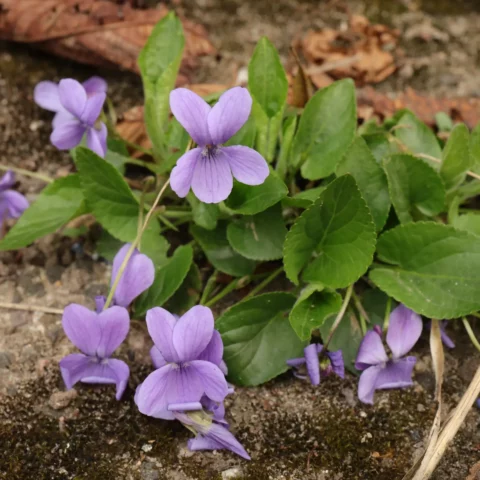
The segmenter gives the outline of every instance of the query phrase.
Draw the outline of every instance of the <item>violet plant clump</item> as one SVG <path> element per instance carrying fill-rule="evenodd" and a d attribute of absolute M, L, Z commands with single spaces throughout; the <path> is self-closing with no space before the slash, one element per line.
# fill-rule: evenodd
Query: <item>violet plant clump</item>
<path fill-rule="evenodd" d="M 365 403 L 373 404 L 373 396 L 376 389 L 404 388 L 412 385 L 412 372 L 417 359 L 413 356 L 406 356 L 416 343 L 421 335 L 423 324 L 420 316 L 403 305 L 400 305 L 391 312 L 386 341 L 392 353 L 391 359 L 387 355 L 382 340 L 381 330 L 377 328 L 367 332 L 360 346 L 356 360 L 355 367 L 362 372 L 359 382 L 358 391 L 358 398 Z"/>
<path fill-rule="evenodd" d="M 324 347 L 320 344 L 309 344 L 304 350 L 304 357 L 295 358 L 287 361 L 288 365 L 296 370 L 294 374 L 298 378 L 305 379 L 309 378 L 312 385 L 319 385 L 321 377 L 325 377 L 333 373 L 343 379 L 345 374 L 345 370 L 343 356 L 341 350 L 330 352 L 331 351 L 324 352 Z M 319 356 L 323 353 L 323 357 L 319 360 Z M 302 372 L 306 368 L 306 375 Z"/>
<path fill-rule="evenodd" d="M 29 204 L 25 196 L 13 189 L 15 182 L 15 175 L 12 171 L 8 171 L 0 178 L 0 226 L 2 225 L 4 220 L 11 218 L 19 218 L 24 211 L 28 208 Z"/>
<path fill-rule="evenodd" d="M 101 77 L 92 77 L 82 84 L 73 79 L 63 79 L 57 84 L 50 81 L 41 81 L 34 89 L 34 100 L 40 107 L 56 113 L 52 122 L 53 130 L 50 139 L 53 145 L 61 150 L 71 149 L 79 145 L 86 133 L 86 146 L 103 158 L 107 150 L 107 126 L 102 122 L 97 122 L 103 107 L 106 98 L 107 84 Z"/>

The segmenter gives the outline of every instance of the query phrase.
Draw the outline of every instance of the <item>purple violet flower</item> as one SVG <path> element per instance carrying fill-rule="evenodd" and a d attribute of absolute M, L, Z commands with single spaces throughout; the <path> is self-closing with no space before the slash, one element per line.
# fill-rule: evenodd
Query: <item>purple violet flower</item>
<path fill-rule="evenodd" d="M 323 349 L 323 345 L 319 344 L 309 344 L 304 350 L 304 357 L 287 360 L 287 365 L 293 367 L 297 370 L 302 370 L 306 364 L 307 373 L 310 380 L 313 385 L 318 385 L 322 376 L 324 377 L 334 373 L 343 379 L 344 377 L 344 364 L 342 352 L 341 350 L 333 352 L 326 352 L 326 355 L 319 362 L 319 355 Z M 296 372 L 295 371 L 295 376 L 302 379 L 307 379 L 306 375 Z"/>
<path fill-rule="evenodd" d="M 24 211 L 28 208 L 29 204 L 25 196 L 11 189 L 15 183 L 15 174 L 11 171 L 7 171 L 0 180 L 0 226 L 5 219 L 14 218 L 19 218 Z"/>
<path fill-rule="evenodd" d="M 44 81 L 37 84 L 34 90 L 34 100 L 40 107 L 56 113 L 52 123 L 54 129 L 50 138 L 53 145 L 61 150 L 71 149 L 79 144 L 86 133 L 86 145 L 101 157 L 105 156 L 107 149 L 107 129 L 104 123 L 100 122 L 97 128 L 96 123 L 102 110 L 106 95 L 107 86 L 106 81 L 98 77 L 92 77 L 82 84 L 73 79 L 63 79 L 57 84 L 50 81 Z"/>
<path fill-rule="evenodd" d="M 155 359 L 157 368 L 137 389 L 135 400 L 141 413 L 158 418 L 170 420 L 175 418 L 174 411 L 197 409 L 204 395 L 216 403 L 222 403 L 229 390 L 224 375 L 218 366 L 223 356 L 223 344 L 211 339 L 214 335 L 214 319 L 210 309 L 203 306 L 195 306 L 178 319 L 163 308 L 157 307 L 149 310 L 146 316 L 147 328 L 160 354 Z"/>
<path fill-rule="evenodd" d="M 191 91 L 183 88 L 174 89 L 170 95 L 170 104 L 172 112 L 198 146 L 184 154 L 178 161 L 171 174 L 171 187 L 179 197 L 185 197 L 191 188 L 200 201 L 207 203 L 219 203 L 228 197 L 233 187 L 233 175 L 239 182 L 249 185 L 258 185 L 263 183 L 269 174 L 268 164 L 258 152 L 246 146 L 221 146 L 226 142 L 244 125 L 250 115 L 252 99 L 247 89 L 240 87 L 234 87 L 223 94 L 212 109 L 202 98 Z"/>
<path fill-rule="evenodd" d="M 412 356 L 404 357 L 413 347 L 421 335 L 423 324 L 420 316 L 403 305 L 400 305 L 391 312 L 388 331 L 386 337 L 386 341 L 392 353 L 393 358 L 389 359 L 382 342 L 381 333 L 376 329 L 367 332 L 359 348 L 355 366 L 359 370 L 363 370 L 359 381 L 358 394 L 359 399 L 364 403 L 373 404 L 373 396 L 376 389 L 404 388 L 412 385 L 412 372 L 417 359 Z"/>
<path fill-rule="evenodd" d="M 129 376 L 129 368 L 125 362 L 117 359 L 109 358 L 125 339 L 128 333 L 130 320 L 128 312 L 124 307 L 114 306 L 98 313 L 92 311 L 81 305 L 71 304 L 65 308 L 62 320 L 63 327 L 66 335 L 75 346 L 83 352 L 68 355 L 60 361 L 61 374 L 68 390 L 78 382 L 100 384 L 116 384 L 116 400 L 120 399 L 127 385 Z"/>
<path fill-rule="evenodd" d="M 126 307 L 137 297 L 146 290 L 153 284 L 155 276 L 155 270 L 153 262 L 149 257 L 135 249 L 129 260 L 117 286 L 114 296 L 113 301 L 115 305 Z M 131 245 L 128 243 L 121 248 L 115 256 L 113 262 L 111 281 L 112 286 L 119 270 Z"/>
<path fill-rule="evenodd" d="M 218 422 L 204 411 L 195 411 L 186 413 L 180 412 L 174 412 L 175 418 L 185 425 L 189 430 L 193 430 L 196 434 L 196 438 L 188 440 L 188 447 L 191 451 L 204 450 L 212 450 L 227 449 L 237 454 L 245 459 L 250 460 L 251 458 L 243 447 L 228 429 L 228 425 L 223 422 Z"/>
<path fill-rule="evenodd" d="M 450 338 L 446 332 L 446 326 L 449 322 L 446 320 L 440 322 L 440 331 L 441 339 L 444 345 L 449 348 L 451 349 L 455 348 L 455 344 L 451 338 Z M 431 329 L 431 322 L 429 322 L 429 329 Z"/>

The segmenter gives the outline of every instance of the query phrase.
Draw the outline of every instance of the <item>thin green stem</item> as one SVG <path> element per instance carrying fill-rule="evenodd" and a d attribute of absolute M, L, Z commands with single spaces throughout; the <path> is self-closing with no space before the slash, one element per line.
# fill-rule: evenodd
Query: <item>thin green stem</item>
<path fill-rule="evenodd" d="M 150 149 L 145 148 L 140 145 L 133 142 L 127 140 L 122 137 L 119 137 L 125 144 L 134 149 L 145 154 L 150 155 L 148 156 L 153 156 L 153 151 Z"/>
<path fill-rule="evenodd" d="M 480 318 L 480 315 L 477 311 L 476 313 L 472 313 L 471 315 L 477 318 Z"/>
<path fill-rule="evenodd" d="M 386 307 L 383 325 L 383 331 L 385 332 L 388 330 L 389 324 L 390 319 L 391 307 L 392 302 L 391 297 L 388 297 Z"/>
<path fill-rule="evenodd" d="M 252 297 L 262 290 L 276 278 L 284 269 L 283 265 L 282 267 L 280 267 L 274 271 L 266 278 L 249 292 L 244 298 L 245 299 Z"/>
<path fill-rule="evenodd" d="M 126 163 L 139 166 L 147 169 L 156 174 L 158 172 L 157 171 L 151 162 L 148 162 L 137 159 L 130 157 L 124 162 Z"/>
<path fill-rule="evenodd" d="M 203 305 L 206 303 L 208 298 L 211 294 L 215 287 L 215 283 L 217 278 L 218 273 L 218 269 L 215 269 L 207 281 L 203 292 L 200 300 L 200 304 Z"/>
<path fill-rule="evenodd" d="M 165 224 L 165 226 L 169 229 L 173 230 L 177 232 L 179 231 L 177 227 L 171 222 L 162 214 L 157 214 L 157 216 L 161 222 Z"/>
<path fill-rule="evenodd" d="M 462 320 L 468 335 L 472 343 L 475 347 L 476 349 L 480 351 L 480 343 L 476 337 L 470 324 L 467 319 L 463 316 Z"/>
<path fill-rule="evenodd" d="M 51 183 L 55 180 L 54 179 L 45 175 L 35 172 L 31 172 L 27 170 L 15 167 L 8 166 L 6 165 L 0 164 L 0 171 L 8 171 L 10 170 L 21 175 L 22 175 L 41 180 L 47 183 Z"/>
<path fill-rule="evenodd" d="M 363 335 L 365 335 L 367 331 L 367 323 L 371 323 L 370 322 L 368 315 L 365 310 L 360 300 L 360 299 L 354 290 L 352 290 L 352 298 L 359 314 L 360 321 L 360 325 L 362 330 Z"/>
<path fill-rule="evenodd" d="M 235 279 L 231 282 L 222 290 L 215 296 L 204 304 L 207 308 L 212 306 L 227 295 L 236 289 L 242 279 L 246 278 L 244 277 L 242 278 L 237 278 Z"/>
<path fill-rule="evenodd" d="M 351 298 L 353 290 L 353 284 L 348 287 L 345 295 L 341 308 L 335 319 L 333 324 L 329 332 L 327 340 L 325 342 L 323 351 L 327 351 L 330 342 L 335 332 L 344 316 Z"/>

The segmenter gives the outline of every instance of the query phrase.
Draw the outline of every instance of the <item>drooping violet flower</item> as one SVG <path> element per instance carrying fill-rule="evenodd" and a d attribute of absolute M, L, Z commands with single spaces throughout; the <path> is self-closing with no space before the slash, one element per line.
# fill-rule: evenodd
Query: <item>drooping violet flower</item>
<path fill-rule="evenodd" d="M 224 423 L 219 423 L 213 419 L 205 411 L 195 411 L 193 412 L 174 412 L 175 418 L 188 428 L 196 433 L 196 437 L 188 441 L 188 447 L 191 451 L 204 450 L 212 450 L 227 449 L 235 453 L 245 459 L 250 460 L 251 458 L 243 447 L 228 429 L 228 425 Z"/>
<path fill-rule="evenodd" d="M 218 366 L 223 356 L 223 346 L 212 340 L 214 329 L 213 314 L 209 308 L 202 306 L 195 306 L 178 319 L 163 308 L 157 307 L 148 311 L 146 317 L 148 331 L 161 355 L 156 361 L 159 368 L 149 375 L 138 388 L 135 399 L 140 412 L 157 418 L 175 419 L 173 411 L 187 410 L 181 406 L 199 403 L 204 395 L 220 404 L 228 393 L 228 386 L 224 375 Z M 211 351 L 203 352 L 210 345 Z M 197 359 L 201 356 L 208 359 Z"/>
<path fill-rule="evenodd" d="M 355 366 L 359 370 L 363 370 L 359 381 L 358 394 L 360 400 L 365 403 L 373 404 L 373 396 L 376 389 L 404 388 L 412 385 L 412 372 L 417 359 L 412 356 L 404 357 L 413 347 L 421 335 L 423 324 L 420 316 L 403 305 L 400 305 L 391 312 L 386 340 L 393 357 L 389 359 L 385 350 L 379 330 L 375 329 L 367 332 L 359 348 Z"/>
<path fill-rule="evenodd" d="M 153 284 L 155 275 L 155 270 L 153 262 L 149 257 L 135 249 L 128 262 L 115 291 L 113 302 L 116 305 L 126 307 L 138 296 L 146 290 Z M 131 245 L 128 243 L 123 246 L 114 257 L 112 270 L 111 287 L 114 283 L 119 270 Z"/>
<path fill-rule="evenodd" d="M 324 377 L 334 373 L 343 379 L 344 377 L 344 364 L 342 351 L 326 352 L 325 356 L 319 361 L 319 355 L 323 350 L 323 345 L 319 344 L 309 344 L 304 350 L 304 357 L 296 358 L 288 360 L 287 364 L 300 372 L 306 364 L 306 372 L 310 380 L 313 385 L 318 385 L 322 376 Z M 301 373 L 295 372 L 295 376 L 302 379 L 306 379 L 308 377 Z"/>
<path fill-rule="evenodd" d="M 249 185 L 258 185 L 263 183 L 270 173 L 266 160 L 257 152 L 247 146 L 221 146 L 227 141 L 242 127 L 247 120 L 251 111 L 252 99 L 247 89 L 240 87 L 234 87 L 223 94 L 212 109 L 202 98 L 191 91 L 183 88 L 174 89 L 170 95 L 170 106 L 175 117 L 187 131 L 198 147 L 187 152 L 179 159 L 171 174 L 171 186 L 180 198 L 186 197 L 191 187 L 197 198 L 206 203 L 217 203 L 226 199 L 232 190 L 234 176 L 239 182 Z"/>
<path fill-rule="evenodd" d="M 39 82 L 34 90 L 34 100 L 40 107 L 56 113 L 52 123 L 54 129 L 50 138 L 53 145 L 61 150 L 71 149 L 79 144 L 86 133 L 86 145 L 101 157 L 105 156 L 107 149 L 106 141 L 107 135 L 107 128 L 103 122 L 96 124 L 102 109 L 106 97 L 107 83 L 99 77 L 92 77 L 82 84 L 73 79 L 63 79 L 58 84 L 48 81 Z"/>
<path fill-rule="evenodd" d="M 128 333 L 130 320 L 126 308 L 114 306 L 98 313 L 92 311 L 81 305 L 71 304 L 65 308 L 62 320 L 62 324 L 66 335 L 75 346 L 83 352 L 68 355 L 60 361 L 61 374 L 68 390 L 78 382 L 100 384 L 116 384 L 116 400 L 120 399 L 127 385 L 129 376 L 129 368 L 125 362 L 117 359 L 109 358 L 125 339 Z"/>
<path fill-rule="evenodd" d="M 12 189 L 15 183 L 15 174 L 11 171 L 7 171 L 0 180 L 0 226 L 5 219 L 20 217 L 23 212 L 28 208 L 29 204 L 25 196 Z"/>

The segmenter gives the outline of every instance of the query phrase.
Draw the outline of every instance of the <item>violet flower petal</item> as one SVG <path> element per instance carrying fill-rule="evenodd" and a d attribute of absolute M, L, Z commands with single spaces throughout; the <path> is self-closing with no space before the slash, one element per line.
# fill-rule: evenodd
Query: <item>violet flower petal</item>
<path fill-rule="evenodd" d="M 250 114 L 252 105 L 252 99 L 247 89 L 242 87 L 235 87 L 228 90 L 220 96 L 219 100 L 213 107 L 208 115 L 208 128 L 213 144 L 218 145 L 224 143 L 240 130 L 247 120 Z"/>
<path fill-rule="evenodd" d="M 2 192 L 13 187 L 14 186 L 16 181 L 15 174 L 13 171 L 9 170 L 1 177 L 0 182 L 0 192 Z"/>
<path fill-rule="evenodd" d="M 204 203 L 218 203 L 226 199 L 229 195 L 233 187 L 233 180 L 231 170 L 226 156 L 219 150 L 215 155 L 209 158 L 203 157 L 198 160 L 195 166 L 191 186 L 196 197 Z"/>
<path fill-rule="evenodd" d="M 367 368 L 363 371 L 360 377 L 358 387 L 358 397 L 361 402 L 368 404 L 373 404 L 373 397 L 376 387 L 376 382 L 382 368 L 381 366 L 376 365 Z"/>
<path fill-rule="evenodd" d="M 7 190 L 0 193 L 2 200 L 6 202 L 7 206 L 8 218 L 19 218 L 25 210 L 29 207 L 29 203 L 25 196 L 13 190 Z"/>
<path fill-rule="evenodd" d="M 103 158 L 105 157 L 107 150 L 107 145 L 106 141 L 107 137 L 107 127 L 102 122 L 99 129 L 92 127 L 87 129 L 87 133 L 86 140 L 87 147 L 99 156 Z"/>
<path fill-rule="evenodd" d="M 445 325 L 449 322 L 447 321 L 444 321 L 440 322 L 440 331 L 442 342 L 449 348 L 455 348 L 455 344 L 451 338 L 450 338 L 446 332 L 445 327 Z"/>
<path fill-rule="evenodd" d="M 320 382 L 320 371 L 319 360 L 317 350 L 317 346 L 314 344 L 309 344 L 304 350 L 305 357 L 306 361 L 308 375 L 313 386 L 314 385 L 318 385 Z"/>
<path fill-rule="evenodd" d="M 180 198 L 184 198 L 188 193 L 191 187 L 194 173 L 197 162 L 202 161 L 201 152 L 201 148 L 195 148 L 190 150 L 180 157 L 172 171 L 170 176 L 171 188 Z"/>
<path fill-rule="evenodd" d="M 104 308 L 106 301 L 106 297 L 103 295 L 99 295 L 95 297 L 96 312 L 97 314 L 101 313 Z"/>
<path fill-rule="evenodd" d="M 53 82 L 49 81 L 42 81 L 35 86 L 34 91 L 34 102 L 39 106 L 44 109 L 54 112 L 59 112 L 64 111 L 64 107 L 61 103 L 59 93 L 59 88 L 57 84 Z"/>
<path fill-rule="evenodd" d="M 169 404 L 168 406 L 168 410 L 171 411 L 191 411 L 202 410 L 202 404 L 199 402 L 187 402 L 185 403 Z"/>
<path fill-rule="evenodd" d="M 116 305 L 126 307 L 138 296 L 150 287 L 153 283 L 155 275 L 155 269 L 152 260 L 148 257 L 135 249 L 129 260 L 117 286 L 114 296 L 114 301 Z M 113 285 L 119 270 L 131 245 L 126 243 L 116 255 L 113 262 L 111 281 L 111 286 Z"/>
<path fill-rule="evenodd" d="M 224 350 L 223 343 L 220 333 L 216 330 L 214 330 L 210 341 L 204 350 L 197 356 L 197 360 L 204 360 L 212 363 L 218 366 L 221 364 Z"/>
<path fill-rule="evenodd" d="M 167 396 L 168 392 L 175 388 L 174 376 L 173 371 L 177 368 L 173 365 L 169 364 L 156 370 L 148 376 L 144 382 L 138 387 L 135 396 L 135 401 L 140 412 L 146 415 L 153 416 L 156 418 L 161 418 L 172 421 L 175 417 L 173 413 L 167 410 L 169 402 Z"/>
<path fill-rule="evenodd" d="M 158 349 L 167 362 L 179 362 L 179 357 L 173 343 L 173 331 L 177 321 L 174 316 L 164 309 L 160 307 L 156 307 L 147 311 L 146 318 L 147 328 L 150 336 Z"/>
<path fill-rule="evenodd" d="M 208 128 L 207 118 L 212 108 L 202 98 L 190 90 L 183 88 L 177 88 L 170 93 L 170 106 L 174 116 L 187 131 L 193 140 L 201 147 L 213 143 Z"/>
<path fill-rule="evenodd" d="M 263 183 L 270 173 L 268 165 L 265 159 L 257 151 L 245 146 L 230 146 L 221 148 L 220 154 L 226 157 L 232 173 L 235 178 L 240 182 L 249 185 L 259 185 Z"/>
<path fill-rule="evenodd" d="M 228 368 L 224 360 L 222 360 L 219 365 L 218 365 L 223 374 L 226 376 L 228 375 Z"/>
<path fill-rule="evenodd" d="M 423 324 L 421 317 L 410 309 L 401 304 L 391 312 L 388 330 L 386 337 L 386 341 L 392 352 L 394 358 L 398 359 L 402 357 L 410 351 L 418 340 L 422 332 Z"/>
<path fill-rule="evenodd" d="M 102 110 L 106 97 L 106 93 L 102 92 L 96 93 L 88 97 L 86 102 L 85 107 L 80 117 L 79 117 L 82 122 L 88 125 L 93 127 L 99 116 Z"/>
<path fill-rule="evenodd" d="M 386 362 L 388 358 L 380 336 L 376 331 L 368 331 L 365 335 L 360 345 L 356 360 L 355 367 L 359 370 L 363 370 L 372 365 L 377 365 L 381 363 Z"/>
<path fill-rule="evenodd" d="M 72 354 L 63 358 L 60 362 L 60 367 L 62 376 L 68 390 L 71 388 L 79 381 L 84 383 L 105 384 L 116 384 L 116 399 L 119 400 L 123 394 L 128 383 L 129 369 L 125 362 L 117 359 L 109 359 L 103 362 L 96 361 L 97 359 L 81 354 Z"/>
<path fill-rule="evenodd" d="M 113 352 L 120 346 L 127 336 L 130 325 L 130 320 L 128 312 L 125 308 L 118 306 L 112 306 L 98 314 L 98 319 L 101 329 L 101 336 L 96 353 L 98 357 L 103 358 L 110 357 Z"/>
<path fill-rule="evenodd" d="M 180 362 L 187 362 L 191 360 L 195 360 L 208 345 L 212 337 L 214 329 L 214 320 L 212 312 L 208 307 L 197 305 L 188 310 L 176 323 L 173 332 L 172 340 Z"/>
<path fill-rule="evenodd" d="M 210 362 L 201 360 L 195 360 L 190 362 L 190 367 L 186 370 L 195 369 L 201 381 L 205 395 L 215 402 L 222 402 L 228 394 L 228 385 L 224 375 L 219 368 L 219 367 Z"/>
<path fill-rule="evenodd" d="M 150 350 L 150 355 L 154 368 L 157 369 L 162 367 L 167 364 L 167 362 L 163 356 L 158 348 L 154 345 Z"/>
<path fill-rule="evenodd" d="M 227 449 L 237 454 L 243 458 L 248 460 L 252 459 L 250 457 L 244 448 L 226 427 L 218 424 L 212 423 L 208 430 L 198 434 L 195 438 L 188 441 L 188 447 L 191 451 L 204 450 Z"/>
<path fill-rule="evenodd" d="M 287 360 L 286 362 L 288 366 L 294 367 L 298 367 L 303 365 L 307 362 L 306 361 L 305 357 L 298 357 L 300 358 L 295 358 Z"/>
<path fill-rule="evenodd" d="M 97 76 L 93 76 L 82 83 L 83 86 L 88 96 L 92 95 L 96 93 L 107 92 L 108 85 L 106 81 L 102 78 Z"/>
<path fill-rule="evenodd" d="M 343 379 L 345 376 L 345 369 L 344 364 L 343 355 L 341 350 L 336 350 L 338 351 L 328 352 L 327 355 L 329 357 L 332 369 L 334 373 L 338 376 Z"/>
<path fill-rule="evenodd" d="M 59 126 L 60 126 L 64 123 L 73 123 L 71 122 L 79 123 L 77 118 L 73 115 L 65 110 L 61 111 L 60 111 L 55 114 L 52 121 L 52 125 L 54 129 Z"/>
<path fill-rule="evenodd" d="M 80 143 L 85 132 L 85 128 L 80 124 L 78 120 L 74 119 L 64 123 L 59 123 L 55 127 L 50 137 L 51 143 L 57 148 L 61 150 L 67 150 L 75 147 Z"/>
<path fill-rule="evenodd" d="M 62 323 L 65 333 L 72 343 L 84 353 L 91 356 L 95 356 L 101 337 L 101 326 L 96 313 L 81 305 L 77 304 L 69 304 L 64 310 L 62 319 Z"/>
<path fill-rule="evenodd" d="M 375 386 L 376 389 L 380 389 L 403 388 L 413 385 L 412 376 L 413 369 L 416 362 L 416 358 L 412 356 L 410 356 L 394 361 L 389 361 L 386 366 L 387 367 L 381 369 L 378 375 Z"/>
<path fill-rule="evenodd" d="M 87 103 L 87 94 L 84 87 L 77 81 L 73 79 L 62 79 L 59 83 L 59 95 L 61 103 L 66 110 L 76 117 L 80 119 Z"/>

